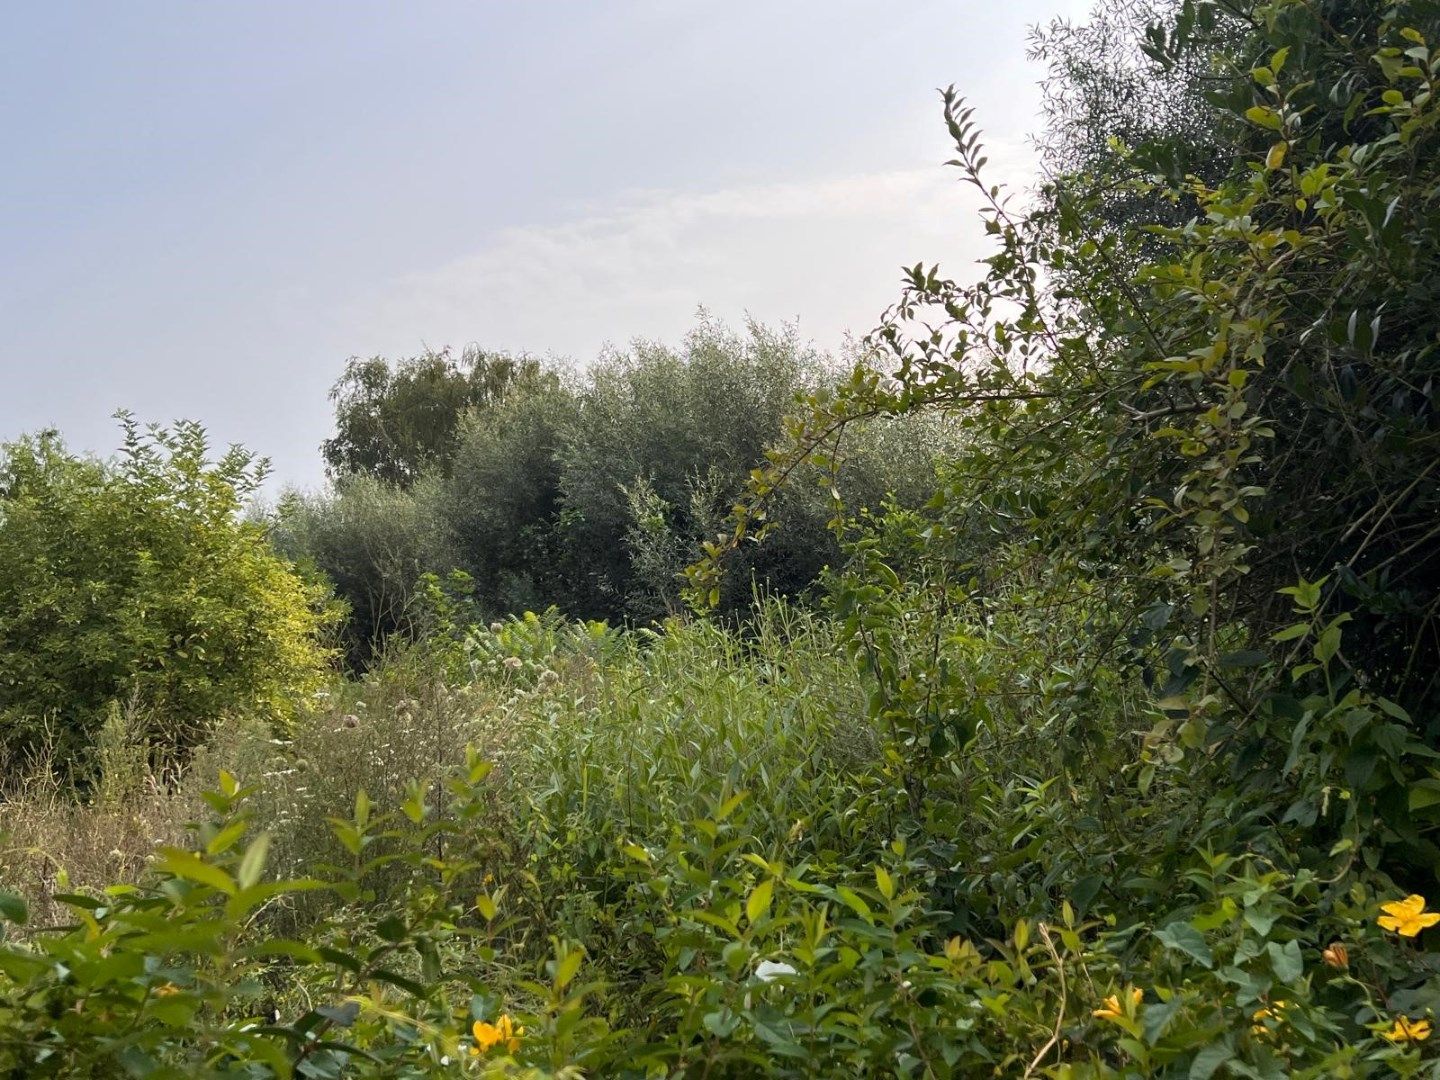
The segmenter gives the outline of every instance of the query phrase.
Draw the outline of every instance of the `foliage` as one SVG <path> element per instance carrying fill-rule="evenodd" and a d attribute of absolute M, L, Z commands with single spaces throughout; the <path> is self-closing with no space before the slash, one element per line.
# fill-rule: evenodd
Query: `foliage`
<path fill-rule="evenodd" d="M 741 336 L 706 318 L 677 349 L 646 342 L 606 356 L 579 378 L 564 380 L 550 372 L 512 382 L 503 394 L 465 413 L 444 456 L 428 461 L 426 474 L 402 487 L 381 477 L 353 476 L 327 497 L 291 498 L 279 508 L 275 525 L 282 549 L 294 557 L 307 557 L 331 578 L 353 612 L 347 634 L 352 662 L 362 667 L 387 639 L 412 637 L 409 611 L 420 575 L 460 569 L 473 579 L 475 600 L 492 615 L 558 606 L 573 616 L 651 623 L 681 609 L 681 574 L 731 507 L 799 394 L 817 389 L 834 375 L 825 357 L 803 346 L 791 329 L 777 333 L 754 324 Z M 844 465 L 814 473 L 823 484 L 788 490 L 776 510 L 775 543 L 727 569 L 724 605 L 733 614 L 749 608 L 755 588 L 800 595 L 841 555 L 825 525 L 833 512 L 833 491 L 860 505 L 878 506 L 889 494 L 905 505 L 918 505 L 929 495 L 935 459 L 947 444 L 943 428 L 920 419 L 856 430 Z M 431 392 L 418 380 L 405 391 L 412 404 Z M 441 382 L 431 406 L 443 412 L 449 383 Z"/>
<path fill-rule="evenodd" d="M 1161 258 L 1165 247 L 1143 226 L 1184 224 L 1199 208 L 1184 182 L 1193 176 L 1217 184 L 1231 171 L 1244 144 L 1244 124 L 1211 100 L 1214 89 L 1235 76 L 1249 23 L 1240 7 L 1224 3 L 1188 3 L 1171 0 L 1101 0 L 1081 24 L 1058 18 L 1031 33 L 1030 59 L 1045 63 L 1047 76 L 1042 83 L 1044 128 L 1038 140 L 1040 163 L 1049 186 L 1041 198 L 1054 205 L 1068 199 L 1084 200 L 1093 226 L 1107 235 L 1110 259 L 1130 263 Z M 1139 165 L 1160 182 L 1138 186 L 1129 182 Z"/>
<path fill-rule="evenodd" d="M 1232 855 L 1172 842 L 1173 861 L 1147 892 L 1129 882 L 1161 849 L 1114 846 L 1108 881 L 1097 890 L 1064 875 L 1078 843 L 1096 848 L 1169 812 L 1186 771 L 1162 772 L 1148 792 L 1092 772 L 1037 784 L 1024 773 L 1053 767 L 1050 739 L 1007 737 L 1005 710 L 1036 719 L 1072 696 L 1017 706 L 984 650 L 958 650 L 978 691 L 977 741 L 930 780 L 926 813 L 912 818 L 893 797 L 896 742 L 868 720 L 864 677 L 836 647 L 834 622 L 771 603 L 748 644 L 712 626 L 672 624 L 664 635 L 621 635 L 538 616 L 471 631 L 464 687 L 480 688 L 439 772 L 376 796 L 316 788 L 299 823 L 274 813 L 276 795 L 307 790 L 288 775 L 245 788 L 224 772 L 188 842 L 164 850 L 137 882 L 65 899 L 73 926 L 30 931 L 20 898 L 0 895 L 8 935 L 0 945 L 0 1067 L 40 1076 L 742 1075 L 1371 1076 L 1421 1074 L 1434 1063 L 1429 1040 L 1410 1041 L 1440 994 L 1431 924 L 1394 884 L 1358 865 L 1329 880 L 1260 852 Z M 320 719 L 313 735 L 338 756 L 348 738 L 365 757 L 404 710 L 423 726 L 456 706 L 432 695 L 404 704 L 430 659 L 368 675 L 371 709 L 355 728 Z M 1086 826 L 1085 774 L 1107 787 L 1121 821 Z M 1039 656 L 1011 672 L 1022 684 L 1045 669 Z M 1112 687 L 1101 689 L 1107 714 L 1125 709 Z M 295 877 L 292 838 L 311 844 Z M 944 806 L 974 815 L 961 830 Z M 939 858 L 942 843 L 970 845 Z"/>
<path fill-rule="evenodd" d="M 265 465 L 236 447 L 212 463 L 203 429 L 191 423 L 143 431 L 127 416 L 121 416 L 126 440 L 117 460 L 109 464 L 70 455 L 52 432 L 6 444 L 0 454 L 0 747 L 13 763 L 51 738 L 56 760 L 82 767 L 109 710 L 123 704 L 139 710 L 148 742 L 164 757 L 184 757 L 226 713 L 252 715 L 281 726 L 295 716 L 297 704 L 321 685 L 327 657 L 318 640 L 330 617 L 323 591 L 301 579 L 271 551 L 260 528 L 237 520 L 242 501 L 258 484 Z"/>
<path fill-rule="evenodd" d="M 629 354 L 613 354 L 593 366 L 576 418 L 561 450 L 561 486 L 568 542 L 583 554 L 584 578 L 577 585 L 586 605 L 579 610 L 616 618 L 633 606 L 638 614 L 654 616 L 655 608 L 628 600 L 633 591 L 653 599 L 670 582 L 635 582 L 632 550 L 625 543 L 639 525 L 626 491 L 652 491 L 662 521 L 649 520 L 644 526 L 664 532 L 683 550 L 703 536 L 733 499 L 779 429 L 781 419 L 797 395 L 823 380 L 824 358 L 800 345 L 793 331 L 775 333 L 751 324 L 747 338 L 731 334 L 712 322 L 702 321 L 678 353 L 662 346 L 637 343 Z M 790 579 L 774 583 L 790 592 L 812 579 L 821 562 L 785 568 Z M 750 594 L 749 574 L 742 570 L 731 578 L 745 606 Z M 806 554 L 823 562 L 826 547 L 823 532 L 817 549 Z"/>
<path fill-rule="evenodd" d="M 517 390 L 494 408 L 471 415 L 462 427 L 453 466 L 431 496 L 437 514 L 441 515 L 449 565 L 464 569 L 476 581 L 479 600 L 494 613 L 516 612 L 573 600 L 572 582 L 585 558 L 566 543 L 561 485 L 562 465 L 558 457 L 569 425 L 580 403 L 574 386 L 557 382 Z"/>
<path fill-rule="evenodd" d="M 273 544 L 284 555 L 317 571 L 347 607 L 344 638 L 346 658 L 352 668 L 362 669 L 388 637 L 402 640 L 413 635 L 420 597 L 419 578 L 440 568 L 445 559 L 443 536 L 426 480 L 408 491 L 361 474 L 349 480 L 329 498 L 292 491 L 285 492 L 272 512 L 262 517 Z"/>
<path fill-rule="evenodd" d="M 391 363 L 380 357 L 351 359 L 330 393 L 336 409 L 336 432 L 321 448 L 333 479 L 362 475 L 406 487 L 430 470 L 445 467 L 454 454 L 459 426 L 469 411 L 491 407 L 515 387 L 543 382 L 549 377 L 536 360 L 489 353 L 468 346 L 457 360 L 448 350 L 432 351 Z"/>
<path fill-rule="evenodd" d="M 961 603 L 985 612 L 1036 592 L 1016 584 L 1050 580 L 1037 604 L 1070 612 L 1084 632 L 1057 659 L 1087 673 L 1108 668 L 1147 676 L 1160 709 L 1179 724 L 1180 752 L 1222 786 L 1238 782 L 1246 798 L 1334 839 L 1315 798 L 1345 790 L 1344 810 L 1325 796 L 1327 812 L 1363 829 L 1350 843 L 1428 877 L 1438 867 L 1429 814 L 1412 812 L 1428 806 L 1430 710 L 1437 688 L 1435 549 L 1434 306 L 1433 138 L 1428 84 L 1434 23 L 1423 4 L 1335 23 L 1301 3 L 1261 6 L 1245 49 L 1267 57 L 1226 98 L 1244 122 L 1268 133 L 1265 148 L 1219 185 L 1187 184 L 1204 217 L 1154 233 L 1168 245 L 1165 259 L 1122 273 L 1111 240 L 1090 227 L 1092 204 L 1061 200 L 1022 214 L 979 178 L 983 155 L 968 109 L 947 92 L 946 112 L 963 174 L 991 199 L 987 225 L 998 245 L 982 281 L 963 287 L 919 266 L 877 338 L 896 358 L 893 378 L 859 369 L 840 394 L 818 399 L 761 476 L 716 557 L 762 531 L 765 506 L 793 471 L 830 447 L 850 423 L 872 416 L 939 408 L 971 435 L 911 541 L 910 573 L 938 605 Z M 858 588 L 876 588 L 890 553 L 883 550 L 858 573 Z M 1329 709 L 1313 712 L 1320 669 L 1332 671 Z M 702 566 L 693 581 L 702 596 L 714 577 Z M 976 526 L 989 528 L 997 542 L 975 545 Z M 1298 623 L 1276 593 L 1300 601 Z"/>
<path fill-rule="evenodd" d="M 755 567 L 794 515 L 827 534 L 824 611 L 762 597 L 743 626 L 681 614 L 626 632 L 549 611 L 480 623 L 498 585 L 420 573 L 408 601 L 416 637 L 304 717 L 289 740 L 256 734 L 234 750 L 255 789 L 225 773 L 189 846 L 165 849 L 141 880 L 70 899 L 76 925 L 14 932 L 0 947 L 0 1063 L 42 1075 L 397 1076 L 421 1075 L 1223 1077 L 1437 1076 L 1440 772 L 1436 735 L 1435 206 L 1436 7 L 1417 0 L 1387 6 L 1278 0 L 1243 9 L 1190 0 L 1163 29 L 1111 20 L 1096 41 L 1130 26 L 1117 54 L 1211 86 L 1162 88 L 1161 101 L 1205 101 L 1237 139 L 1234 165 L 1178 179 L 1151 147 L 1109 147 L 1103 175 L 1063 178 L 1025 209 L 982 180 L 983 153 L 969 110 L 949 91 L 944 108 L 962 176 L 984 194 L 995 252 L 970 286 L 919 266 L 847 381 L 809 376 L 792 346 L 757 335 L 738 347 L 702 326 L 681 355 L 639 347 L 559 397 L 519 394 L 466 422 L 474 481 L 451 519 L 493 539 L 509 519 L 535 529 L 493 565 L 526 555 L 524 588 L 569 580 L 575 603 L 661 618 L 676 607 L 666 581 L 748 476 L 748 488 L 687 578 L 697 602 L 733 604 L 736 566 Z M 928 498 L 865 483 L 864 454 L 922 431 L 943 436 L 943 462 L 917 452 Z M 714 414 L 735 400 L 771 410 L 728 440 Z M 1114 73 L 1061 66 L 1083 108 Z M 511 475 L 534 479 L 544 496 L 490 503 Z M 779 417 L 778 385 L 809 391 L 798 416 Z M 460 470 L 402 498 L 442 498 Z M 25 902 L 4 894 L 0 914 L 19 925 Z"/>

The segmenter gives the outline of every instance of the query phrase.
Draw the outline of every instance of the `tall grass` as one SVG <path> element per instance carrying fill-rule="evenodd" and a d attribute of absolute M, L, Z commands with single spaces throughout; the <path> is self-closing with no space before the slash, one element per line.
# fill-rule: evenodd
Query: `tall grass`
<path fill-rule="evenodd" d="M 52 895 L 136 879 L 157 846 L 178 843 L 203 808 L 200 796 L 224 769 L 257 789 L 249 801 L 257 828 L 271 834 L 271 871 L 279 877 L 299 877 L 342 856 L 329 820 L 348 815 L 360 790 L 377 806 L 395 807 L 417 788 L 436 793 L 473 747 L 496 764 L 494 817 L 480 826 L 509 834 L 515 861 L 495 874 L 525 887 L 535 901 L 537 935 L 566 921 L 580 934 L 609 888 L 610 861 L 621 842 L 663 844 L 677 824 L 703 817 L 727 798 L 745 791 L 754 806 L 750 827 L 759 846 L 779 853 L 801 842 L 835 856 L 849 844 L 844 802 L 856 794 L 852 780 L 878 752 L 858 681 L 825 620 L 777 602 L 766 604 L 745 638 L 701 622 L 672 621 L 664 633 L 615 634 L 530 616 L 478 631 L 456 651 L 422 645 L 396 650 L 362 679 L 338 682 L 316 700 L 288 737 L 239 718 L 224 725 L 182 773 L 156 773 L 120 718 L 106 729 L 98 787 L 82 800 L 55 779 L 53 764 L 37 761 L 0 801 L 0 878 L 42 912 L 55 912 Z M 316 896 L 294 917 L 314 917 L 332 901 Z"/>

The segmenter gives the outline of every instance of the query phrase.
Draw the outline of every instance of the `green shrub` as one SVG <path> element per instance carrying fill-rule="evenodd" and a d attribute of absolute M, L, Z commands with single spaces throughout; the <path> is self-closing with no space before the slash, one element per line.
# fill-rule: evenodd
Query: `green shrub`
<path fill-rule="evenodd" d="M 609 354 L 574 379 L 527 367 L 497 390 L 461 409 L 459 368 L 432 357 L 420 367 L 401 365 L 399 375 L 373 361 L 346 374 L 347 385 L 374 382 L 371 412 L 403 407 L 407 416 L 428 410 L 447 418 L 444 454 L 431 454 L 397 481 L 388 468 L 356 468 L 339 476 L 328 496 L 287 496 L 274 519 L 277 543 L 289 556 L 311 560 L 332 579 L 352 611 L 347 633 L 351 663 L 362 669 L 388 638 L 413 638 L 413 605 L 420 575 L 459 569 L 472 577 L 475 601 L 492 616 L 556 606 L 573 617 L 648 624 L 681 610 L 681 573 L 720 524 L 803 392 L 819 390 L 835 375 L 829 359 L 800 343 L 793 330 L 775 332 L 753 324 L 741 335 L 705 319 L 677 349 L 646 342 Z M 921 416 L 876 421 L 849 431 L 844 455 L 831 468 L 810 469 L 776 501 L 772 542 L 735 561 L 724 578 L 723 605 L 731 614 L 748 611 L 756 589 L 794 597 L 806 593 L 841 555 L 828 525 L 839 493 L 856 506 L 919 505 L 930 495 L 936 460 L 951 442 L 946 424 Z M 336 417 L 342 429 L 354 423 L 357 404 L 347 398 Z"/>
<path fill-rule="evenodd" d="M 954 823 L 897 817 L 881 754 L 843 738 L 832 702 L 812 707 L 809 696 L 837 681 L 824 627 L 778 611 L 755 649 L 705 626 L 679 627 L 641 651 L 604 649 L 589 675 L 564 670 L 569 644 L 594 633 L 531 621 L 495 632 L 541 673 L 519 683 L 506 709 L 517 717 L 492 765 L 466 750 L 435 781 L 377 802 L 362 792 L 329 815 L 330 855 L 316 855 L 302 878 L 273 879 L 275 843 L 256 827 L 264 795 L 225 776 L 187 844 L 165 849 L 137 882 L 67 899 L 74 927 L 29 931 L 23 901 L 0 893 L 0 1066 L 22 1076 L 389 1077 L 457 1075 L 780 1076 L 1421 1076 L 1435 1061 L 1426 1033 L 1440 990 L 1425 904 L 1359 867 L 1328 880 L 1261 855 L 1184 851 L 1143 918 L 1102 896 L 1080 908 L 1065 887 L 995 908 L 982 931 L 954 928 L 985 885 L 951 893 L 935 841 L 954 837 Z M 1044 867 L 1071 857 L 1053 819 L 1072 799 L 1039 791 L 996 844 Z M 324 919 L 295 924 L 285 912 L 322 895 Z M 595 727 L 584 698 L 615 722 Z M 500 686 L 518 670 L 502 663 L 491 678 Z M 1045 842 L 1032 849 L 1015 841 L 1032 830 Z"/>
<path fill-rule="evenodd" d="M 143 432 L 126 416 L 124 448 L 111 464 L 72 456 L 52 433 L 9 443 L 0 450 L 0 749 L 14 761 L 47 743 L 57 762 L 82 763 L 110 709 L 119 704 L 140 718 L 144 740 L 163 758 L 183 758 L 227 714 L 251 714 L 283 727 L 324 680 L 327 656 L 318 639 L 331 618 L 325 597 L 272 552 L 260 527 L 238 520 L 242 502 L 258 483 L 264 466 L 237 448 L 210 464 L 204 432 L 193 423 Z"/>
<path fill-rule="evenodd" d="M 348 610 L 343 635 L 346 658 L 352 670 L 363 670 L 392 636 L 398 644 L 417 633 L 422 575 L 444 568 L 445 539 L 431 500 L 426 495 L 433 483 L 424 479 L 409 491 L 361 474 L 345 481 L 327 497 L 287 491 L 263 521 L 278 552 L 319 572 Z"/>
<path fill-rule="evenodd" d="M 442 522 L 448 566 L 463 569 L 475 580 L 478 601 L 491 613 L 512 613 L 559 604 L 575 610 L 578 599 L 573 585 L 585 555 L 566 543 L 560 488 L 561 468 L 559 453 L 566 427 L 578 406 L 574 387 L 557 380 L 517 389 L 492 408 L 472 413 L 462 425 L 453 462 L 445 478 L 428 493 L 435 516 Z"/>

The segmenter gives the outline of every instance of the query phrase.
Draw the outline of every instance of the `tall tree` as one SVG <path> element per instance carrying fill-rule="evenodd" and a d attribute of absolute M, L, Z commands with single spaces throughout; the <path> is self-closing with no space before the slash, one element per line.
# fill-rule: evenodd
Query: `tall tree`
<path fill-rule="evenodd" d="M 1049 202 L 1085 205 L 1096 232 L 1127 240 L 1130 251 L 1117 253 L 1134 263 L 1159 256 L 1163 246 L 1153 235 L 1124 226 L 1177 225 L 1193 216 L 1198 206 L 1183 182 L 1194 175 L 1213 185 L 1226 175 L 1246 148 L 1244 126 L 1214 98 L 1217 92 L 1234 84 L 1251 21 L 1239 5 L 1179 0 L 1099 0 L 1083 22 L 1058 18 L 1032 30 L 1029 56 L 1047 68 L 1042 86 L 1044 126 L 1036 141 Z M 1161 184 L 1130 182 L 1139 175 L 1162 180 Z"/>
<path fill-rule="evenodd" d="M 490 406 L 502 398 L 517 383 L 545 378 L 541 364 L 534 359 L 487 352 L 469 345 L 457 359 L 447 348 L 392 362 L 380 357 L 351 359 L 329 394 L 336 410 L 336 434 L 321 446 L 332 480 L 362 474 L 406 488 L 429 470 L 445 471 L 454 455 L 460 423 L 467 411 Z"/>

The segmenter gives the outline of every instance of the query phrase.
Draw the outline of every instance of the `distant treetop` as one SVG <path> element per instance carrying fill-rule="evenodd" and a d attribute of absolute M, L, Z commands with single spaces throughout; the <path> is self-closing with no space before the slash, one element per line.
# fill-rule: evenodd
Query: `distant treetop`
<path fill-rule="evenodd" d="M 321 445 L 329 476 L 337 481 L 360 473 L 407 488 L 429 469 L 445 470 L 455 451 L 460 421 L 468 411 L 494 405 L 516 384 L 549 378 L 538 360 L 485 351 L 468 345 L 457 359 L 448 348 L 390 362 L 383 357 L 351 358 L 329 394 L 336 408 L 336 434 Z"/>

